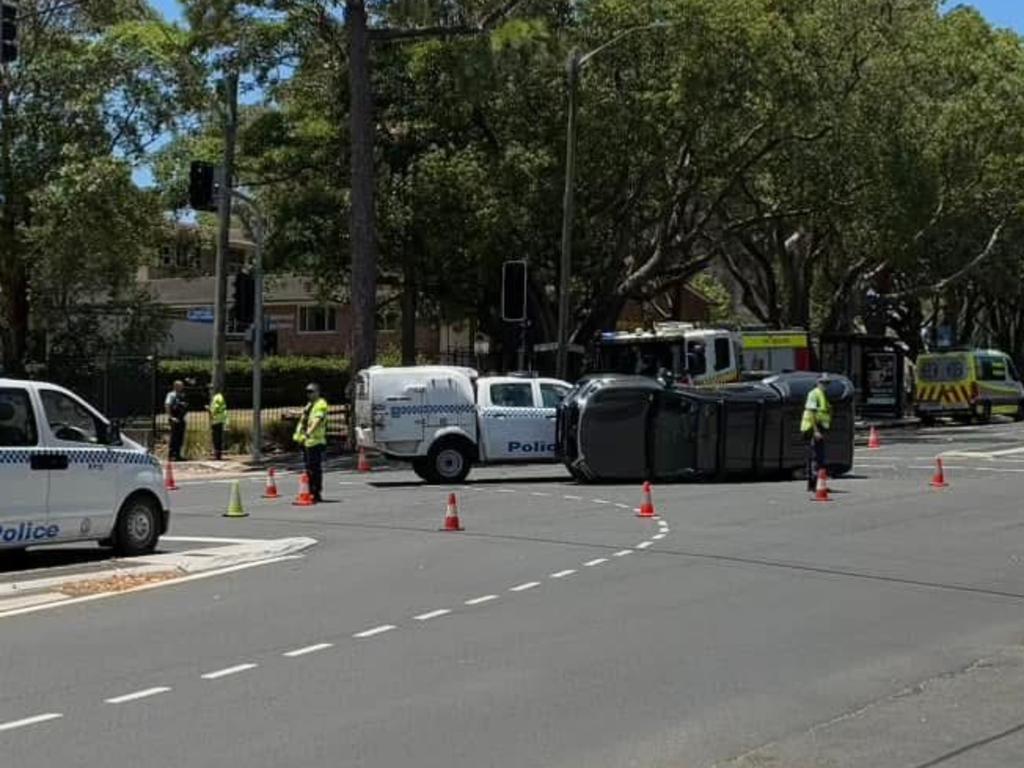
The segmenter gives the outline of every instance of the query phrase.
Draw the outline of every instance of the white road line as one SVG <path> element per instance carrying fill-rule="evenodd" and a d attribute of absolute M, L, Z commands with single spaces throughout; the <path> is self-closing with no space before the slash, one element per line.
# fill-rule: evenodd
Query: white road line
<path fill-rule="evenodd" d="M 596 499 L 592 499 L 592 502 L 596 504 L 607 505 L 611 503 L 607 500 L 601 499 L 594 498 Z"/>
<path fill-rule="evenodd" d="M 636 549 L 645 549 L 651 546 L 653 542 L 649 541 L 645 541 L 636 545 Z"/>
<path fill-rule="evenodd" d="M 420 621 L 427 621 L 431 619 L 446 615 L 451 613 L 451 609 L 440 609 L 421 614 L 414 617 L 415 620 Z"/>
<path fill-rule="evenodd" d="M 582 501 L 582 497 L 573 495 L 565 495 L 562 497 L 566 500 L 575 501 Z"/>
<path fill-rule="evenodd" d="M 113 704 L 121 704 L 146 698 L 171 691 L 172 689 L 166 686 L 160 686 L 134 692 L 116 697 L 106 699 L 104 703 Z"/>
<path fill-rule="evenodd" d="M 623 557 L 632 554 L 633 550 L 629 549 L 625 549 L 617 552 L 613 554 L 613 557 Z"/>
<path fill-rule="evenodd" d="M 660 540 L 665 538 L 666 534 L 664 533 L 660 533 L 653 536 L 652 535 L 652 540 Z"/>
<path fill-rule="evenodd" d="M 365 639 L 397 629 L 396 625 L 381 625 L 353 635 L 354 638 L 359 639 Z"/>
<path fill-rule="evenodd" d="M 628 510 L 632 508 L 628 505 L 623 503 L 614 503 L 617 508 Z"/>
<path fill-rule="evenodd" d="M 551 494 L 543 492 L 531 492 L 530 496 L 541 497 L 549 497 Z"/>
<path fill-rule="evenodd" d="M 473 606 L 478 605 L 492 601 L 497 600 L 500 596 L 493 594 L 489 594 L 491 595 L 486 595 L 472 599 L 466 600 L 464 604 L 468 606 Z"/>
<path fill-rule="evenodd" d="M 507 494 L 516 493 L 515 489 L 500 488 L 496 490 L 499 493 L 505 493 Z"/>
<path fill-rule="evenodd" d="M 282 654 L 284 656 L 288 658 L 294 658 L 303 656 L 333 647 L 333 643 L 324 642 L 296 649 Z"/>
<path fill-rule="evenodd" d="M 591 567 L 599 565 L 608 562 L 607 558 L 596 558 L 596 559 L 583 563 L 584 567 Z"/>
<path fill-rule="evenodd" d="M 573 574 L 577 572 L 576 569 L 567 569 L 550 574 L 550 578 L 555 579 L 559 579 Z"/>
<path fill-rule="evenodd" d="M 213 680 L 247 671 L 257 667 L 258 665 L 254 663 L 245 663 L 210 672 L 202 675 L 201 678 L 207 680 Z"/>
<path fill-rule="evenodd" d="M 47 713 L 14 721 L 10 721 L 5 723 L 0 723 L 0 732 L 33 725 L 61 718 L 64 716 L 60 713 Z"/>
<path fill-rule="evenodd" d="M 534 581 L 532 582 L 527 582 L 516 586 L 509 589 L 510 592 L 520 592 L 529 590 L 541 585 L 540 582 Z"/>

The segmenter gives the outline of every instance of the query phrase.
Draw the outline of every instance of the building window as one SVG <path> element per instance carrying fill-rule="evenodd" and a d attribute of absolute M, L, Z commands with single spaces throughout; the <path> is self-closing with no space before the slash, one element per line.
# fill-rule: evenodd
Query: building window
<path fill-rule="evenodd" d="M 380 332 L 388 332 L 399 331 L 401 318 L 399 313 L 394 311 L 387 311 L 377 315 L 376 320 L 376 330 Z"/>
<path fill-rule="evenodd" d="M 298 327 L 300 333 L 324 333 L 337 331 L 337 307 L 311 306 L 301 306 L 299 310 L 299 318 Z"/>
<path fill-rule="evenodd" d="M 174 257 L 173 248 L 169 245 L 164 245 L 161 249 L 161 260 L 162 266 L 168 268 L 173 266 L 174 262 Z"/>

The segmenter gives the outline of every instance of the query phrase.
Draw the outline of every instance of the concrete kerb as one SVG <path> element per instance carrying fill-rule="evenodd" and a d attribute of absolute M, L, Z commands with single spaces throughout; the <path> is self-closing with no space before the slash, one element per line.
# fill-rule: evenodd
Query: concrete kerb
<path fill-rule="evenodd" d="M 68 597 L 61 591 L 77 584 L 110 580 L 125 577 L 141 577 L 168 573 L 167 583 L 172 583 L 177 578 L 296 555 L 315 545 L 317 540 L 309 537 L 293 537 L 273 540 L 257 540 L 194 551 L 146 556 L 118 562 L 118 567 L 96 572 L 32 579 L 27 572 L 24 579 L 0 584 L 0 613 L 33 605 L 59 601 Z"/>

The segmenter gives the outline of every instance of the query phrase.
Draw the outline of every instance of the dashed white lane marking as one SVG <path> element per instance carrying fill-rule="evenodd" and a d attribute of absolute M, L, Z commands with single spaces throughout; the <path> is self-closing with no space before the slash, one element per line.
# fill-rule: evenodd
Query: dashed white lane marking
<path fill-rule="evenodd" d="M 468 606 L 473 606 L 478 605 L 492 601 L 497 600 L 499 596 L 494 594 L 490 594 L 468 600 L 466 600 L 464 604 Z"/>
<path fill-rule="evenodd" d="M 105 702 L 109 704 L 121 704 L 146 698 L 171 691 L 171 687 L 165 686 L 160 686 L 134 692 L 116 697 L 106 699 Z"/>
<path fill-rule="evenodd" d="M 551 494 L 543 492 L 531 492 L 530 496 L 541 497 L 549 497 Z"/>
<path fill-rule="evenodd" d="M 591 567 L 599 565 L 608 562 L 607 558 L 596 558 L 596 559 L 586 562 L 583 565 L 586 567 Z"/>
<path fill-rule="evenodd" d="M 582 497 L 573 495 L 565 495 L 564 494 L 563 499 L 573 501 L 582 501 Z"/>
<path fill-rule="evenodd" d="M 18 720 L 0 723 L 0 732 L 29 726 L 57 719 L 64 716 L 60 713 L 46 713 Z"/>
<path fill-rule="evenodd" d="M 432 611 L 415 616 L 414 619 L 418 621 L 426 621 L 452 613 L 450 609 L 438 609 L 433 611 Z"/>
<path fill-rule="evenodd" d="M 629 505 L 622 503 L 615 503 L 616 508 L 624 509 L 628 510 L 631 509 L 630 505 Z"/>
<path fill-rule="evenodd" d="M 663 533 L 660 533 L 653 536 L 652 535 L 652 540 L 660 540 L 665 538 L 667 534 Z"/>
<path fill-rule="evenodd" d="M 611 503 L 607 500 L 603 499 L 599 499 L 595 498 L 596 499 L 592 499 L 592 502 L 596 504 L 607 505 Z"/>
<path fill-rule="evenodd" d="M 625 549 L 617 552 L 613 554 L 613 557 L 623 557 L 633 553 L 633 549 Z"/>
<path fill-rule="evenodd" d="M 516 493 L 516 489 L 500 488 L 496 490 L 499 493 L 505 493 L 507 494 L 512 493 Z"/>
<path fill-rule="evenodd" d="M 573 574 L 577 572 L 576 569 L 567 569 L 550 574 L 550 578 L 555 579 L 559 579 Z"/>
<path fill-rule="evenodd" d="M 382 625 L 354 634 L 353 637 L 357 639 L 364 639 L 372 637 L 397 629 L 396 625 L 389 625 Z"/>
<path fill-rule="evenodd" d="M 201 675 L 201 678 L 207 680 L 214 680 L 253 669 L 259 666 L 255 663 L 245 663 L 225 668 Z"/>
<path fill-rule="evenodd" d="M 290 658 L 294 658 L 313 653 L 333 647 L 332 643 L 324 642 L 300 648 L 287 652 L 283 653 L 283 656 Z"/>
<path fill-rule="evenodd" d="M 645 549 L 653 545 L 651 541 L 645 541 L 636 545 L 636 549 Z"/>
<path fill-rule="evenodd" d="M 508 591 L 515 592 L 520 592 L 529 590 L 541 585 L 540 582 L 534 581 L 532 582 L 527 582 L 513 587 Z"/>

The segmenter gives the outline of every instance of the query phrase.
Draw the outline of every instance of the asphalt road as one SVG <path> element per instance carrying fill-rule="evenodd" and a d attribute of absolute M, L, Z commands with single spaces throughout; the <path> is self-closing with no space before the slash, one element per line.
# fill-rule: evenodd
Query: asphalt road
<path fill-rule="evenodd" d="M 188 484 L 176 493 L 172 533 L 180 536 L 315 537 L 320 543 L 306 557 L 215 578 L 0 620 L 0 765 L 15 768 L 77 766 L 116 768 L 378 766 L 382 768 L 688 766 L 995 766 L 1024 747 L 1024 709 L 1008 706 L 1004 725 L 985 712 L 984 690 L 966 677 L 985 659 L 1020 646 L 1024 623 L 1024 428 L 1010 423 L 887 434 L 881 451 L 860 451 L 854 475 L 835 481 L 832 503 L 812 503 L 799 482 L 658 486 L 654 494 L 661 521 L 637 519 L 638 486 L 575 486 L 558 467 L 481 471 L 458 493 L 464 533 L 440 533 L 447 490 L 422 486 L 408 473 L 329 474 L 329 504 L 309 509 L 259 499 L 260 480 L 243 481 L 250 518 L 223 519 L 229 485 L 222 482 Z M 828 764 L 816 754 L 837 723 L 895 708 L 870 734 L 871 761 L 857 762 L 865 741 L 850 737 Z M 924 701 L 905 694 L 943 680 L 960 685 L 956 728 L 944 726 L 938 699 L 920 723 Z M 950 488 L 938 492 L 928 487 L 936 454 L 944 453 Z M 909 712 L 918 731 L 883 728 Z M 1000 676 L 1005 687 L 1024 673 L 1024 661 Z M 774 744 L 789 762 L 760 762 Z M 280 478 L 285 495 L 294 495 L 295 477 Z"/>

